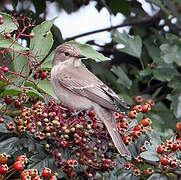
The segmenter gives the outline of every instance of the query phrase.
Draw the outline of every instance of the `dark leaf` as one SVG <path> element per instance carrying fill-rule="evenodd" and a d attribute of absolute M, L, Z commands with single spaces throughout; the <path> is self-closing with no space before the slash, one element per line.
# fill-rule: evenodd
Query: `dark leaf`
<path fill-rule="evenodd" d="M 117 42 L 117 43 L 125 46 L 122 48 L 118 48 L 119 51 L 123 52 L 135 57 L 139 58 L 141 57 L 142 47 L 142 41 L 140 37 L 138 36 L 133 37 L 127 36 L 129 35 L 124 32 L 122 33 L 118 32 L 120 31 L 114 30 L 113 30 L 111 34 L 112 34 L 113 41 Z"/>

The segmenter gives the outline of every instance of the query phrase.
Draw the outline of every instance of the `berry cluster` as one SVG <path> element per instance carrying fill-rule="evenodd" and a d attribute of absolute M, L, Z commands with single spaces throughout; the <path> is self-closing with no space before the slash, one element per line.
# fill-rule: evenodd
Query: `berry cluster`
<path fill-rule="evenodd" d="M 136 98 L 135 99 L 137 104 L 128 112 L 128 117 L 125 116 L 121 114 L 116 114 L 118 118 L 117 119 L 117 126 L 119 131 L 123 138 L 124 143 L 127 145 L 131 143 L 132 141 L 136 142 L 138 138 L 147 133 L 147 131 L 151 131 L 151 129 L 150 125 L 152 122 L 150 118 L 144 117 L 144 116 L 150 109 L 151 111 L 151 107 L 154 107 L 155 104 L 153 100 L 149 99 L 147 99 L 143 104 L 143 98 L 140 96 L 136 96 Z M 137 121 L 135 121 L 139 113 L 143 113 L 143 117 L 140 122 L 139 122 L 131 128 L 128 127 L 132 126 L 133 121 L 134 123 Z"/>
<path fill-rule="evenodd" d="M 102 172 L 114 170 L 116 163 L 116 150 L 104 124 L 97 118 L 93 110 L 91 110 L 87 113 L 83 112 L 75 113 L 63 104 L 57 104 L 51 101 L 48 104 L 38 101 L 33 104 L 32 108 L 24 107 L 21 111 L 20 116 L 14 116 L 14 122 L 7 123 L 7 129 L 14 132 L 16 134 L 29 133 L 41 143 L 44 145 L 46 151 L 54 156 L 56 160 L 56 167 L 63 169 L 63 171 L 70 178 L 77 176 L 77 166 L 82 167 L 87 177 L 93 177 L 98 170 Z M 137 141 L 142 134 L 146 134 L 146 130 L 151 130 L 150 125 L 152 121 L 148 118 L 144 118 L 137 124 L 133 127 L 131 127 L 134 118 L 130 115 L 133 111 L 136 115 L 140 113 L 146 113 L 150 108 L 150 104 L 146 103 L 142 105 L 140 104 L 133 107 L 128 114 L 128 118 L 125 114 L 114 113 L 117 120 L 117 126 L 125 144 L 128 145 L 133 141 Z M 70 153 L 67 159 L 63 158 L 66 150 Z M 141 158 L 136 158 L 135 161 L 139 162 Z M 145 149 L 142 146 L 142 153 Z"/>
<path fill-rule="evenodd" d="M 58 180 L 57 175 L 55 172 L 54 175 L 51 171 L 51 169 L 45 167 L 42 172 L 40 176 L 39 173 L 37 169 L 25 169 L 26 164 L 28 161 L 26 155 L 20 155 L 17 157 L 15 162 L 9 166 L 8 165 L 8 158 L 9 156 L 7 154 L 3 153 L 4 154 L 0 154 L 0 179 L 2 179 L 6 180 L 10 178 L 15 174 L 20 174 L 20 176 L 21 180 L 42 180 L 45 178 L 49 178 L 49 180 Z"/>
<path fill-rule="evenodd" d="M 166 140 L 166 142 L 162 144 L 157 147 L 157 152 L 159 155 L 160 160 L 159 163 L 160 167 L 164 173 L 165 172 L 166 172 L 170 170 L 170 169 L 174 169 L 181 165 L 180 161 L 176 158 L 177 151 L 181 151 L 181 140 L 180 136 L 181 128 L 181 124 L 179 121 L 176 125 L 176 131 L 175 135 L 177 134 L 176 138 L 172 138 L 172 140 Z M 178 135 L 178 139 L 177 137 Z"/>

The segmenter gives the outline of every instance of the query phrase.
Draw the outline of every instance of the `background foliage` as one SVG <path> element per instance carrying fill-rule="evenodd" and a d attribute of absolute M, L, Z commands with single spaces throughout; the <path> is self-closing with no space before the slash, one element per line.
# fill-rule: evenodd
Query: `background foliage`
<path fill-rule="evenodd" d="M 175 124 L 180 121 L 181 115 L 181 89 L 180 85 L 181 81 L 181 42 L 180 38 L 181 20 L 181 4 L 180 0 L 147 0 L 153 10 L 150 16 L 142 7 L 141 3 L 134 0 L 128 1 L 124 0 L 120 1 L 114 0 L 98 0 L 96 6 L 98 11 L 106 7 L 111 15 L 115 15 L 118 13 L 124 14 L 125 18 L 124 22 L 119 25 L 81 34 L 68 39 L 62 39 L 61 33 L 61 29 L 59 29 L 52 23 L 56 20 L 46 21 L 47 0 L 20 1 L 16 0 L 3 0 L 0 7 L 1 15 L 3 15 L 4 22 L 0 27 L 0 32 L 11 33 L 12 37 L 16 38 L 20 33 L 16 31 L 25 27 L 23 23 L 19 23 L 18 28 L 9 14 L 14 15 L 14 11 L 32 18 L 35 22 L 35 26 L 32 24 L 21 33 L 21 41 L 26 40 L 26 48 L 16 41 L 12 46 L 13 39 L 6 39 L 4 34 L 0 36 L 0 49 L 9 48 L 23 53 L 16 55 L 14 51 L 7 54 L 6 58 L 14 58 L 13 62 L 7 66 L 12 72 L 21 72 L 24 76 L 28 76 L 32 66 L 40 70 L 51 70 L 51 61 L 54 54 L 54 50 L 57 45 L 66 41 L 75 40 L 79 37 L 99 32 L 108 31 L 111 33 L 111 42 L 103 45 L 98 44 L 96 41 L 92 40 L 86 43 L 98 47 L 100 54 L 87 45 L 83 45 L 75 42 L 80 48 L 89 61 L 85 61 L 86 66 L 95 74 L 120 95 L 129 105 L 134 105 L 134 97 L 139 94 L 145 99 L 149 98 L 153 99 L 156 103 L 155 107 L 147 115 L 152 121 L 152 128 L 157 130 L 163 138 L 171 136 L 175 128 Z M 30 88 L 27 94 L 30 97 L 35 97 L 45 101 L 45 91 L 49 96 L 55 97 L 48 80 L 40 80 L 36 88 L 31 81 L 25 81 L 23 77 L 14 78 L 14 74 L 10 74 L 6 77 L 19 86 L 18 88 L 3 79 L 0 82 L 1 104 L 0 110 L 2 114 L 5 107 L 4 98 L 8 95 L 17 96 L 21 91 L 21 86 Z M 50 2 L 56 2 L 59 10 L 64 9 L 68 14 L 77 11 L 80 7 L 85 6 L 89 3 L 89 0 L 50 0 Z M 14 146 L 20 139 L 7 133 L 3 124 L 0 130 L 2 134 L 1 139 L 2 151 L 6 149 L 6 153 L 15 153 L 18 148 Z M 156 172 L 152 178 L 157 179 L 165 179 L 170 178 Z M 117 28 L 130 26 L 129 33 L 123 32 L 121 34 Z M 33 31 L 37 36 L 30 38 L 22 34 L 28 34 Z M 112 179 L 117 177 L 118 170 L 114 175 L 105 175 L 106 178 Z M 32 64 L 27 65 L 27 49 L 30 53 L 28 55 Z M 10 115 L 6 114 L 5 118 L 7 121 L 16 114 Z M 4 55 L 0 54 L 1 59 L 0 64 L 2 65 Z M 7 9 L 7 4 L 11 4 L 12 10 Z M 15 111 L 19 111 L 10 107 L 13 113 L 19 113 Z M 35 7 L 35 12 L 30 9 L 31 5 Z M 125 45 L 123 48 L 119 48 L 119 44 Z M 41 63 L 41 68 L 36 64 L 37 62 Z M 119 178 L 125 176 L 123 172 Z M 111 57 L 111 61 L 108 61 L 109 57 Z M 101 61 L 92 61 L 96 59 Z M 36 63 L 34 62 L 35 58 L 36 56 Z M 13 142 L 13 149 L 11 148 Z"/>

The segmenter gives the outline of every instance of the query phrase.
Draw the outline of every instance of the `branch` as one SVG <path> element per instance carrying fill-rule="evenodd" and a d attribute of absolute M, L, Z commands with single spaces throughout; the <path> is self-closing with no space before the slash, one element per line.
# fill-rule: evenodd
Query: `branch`
<path fill-rule="evenodd" d="M 74 36 L 66 39 L 66 40 L 70 40 L 78 38 L 89 35 L 102 32 L 106 31 L 110 31 L 114 29 L 127 26 L 131 26 L 141 24 L 147 24 L 159 18 L 160 18 L 161 12 L 160 14 L 160 10 L 158 13 L 153 16 L 142 17 L 140 18 L 135 18 L 129 21 L 123 23 L 119 25 L 113 26 L 106 28 L 101 29 L 88 32 Z"/>

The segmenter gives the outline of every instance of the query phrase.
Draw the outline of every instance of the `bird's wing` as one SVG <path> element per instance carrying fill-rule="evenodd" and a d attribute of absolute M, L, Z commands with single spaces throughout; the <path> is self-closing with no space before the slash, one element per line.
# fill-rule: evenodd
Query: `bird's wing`
<path fill-rule="evenodd" d="M 91 100 L 102 106 L 107 108 L 111 110 L 119 112 L 120 111 L 114 103 L 114 99 L 115 100 L 125 107 L 127 108 L 126 104 L 121 100 L 117 94 L 108 87 L 92 73 L 86 68 L 82 66 L 74 68 L 66 67 L 62 72 L 58 73 L 56 78 L 58 78 L 60 85 L 61 85 L 78 95 L 86 97 Z"/>

